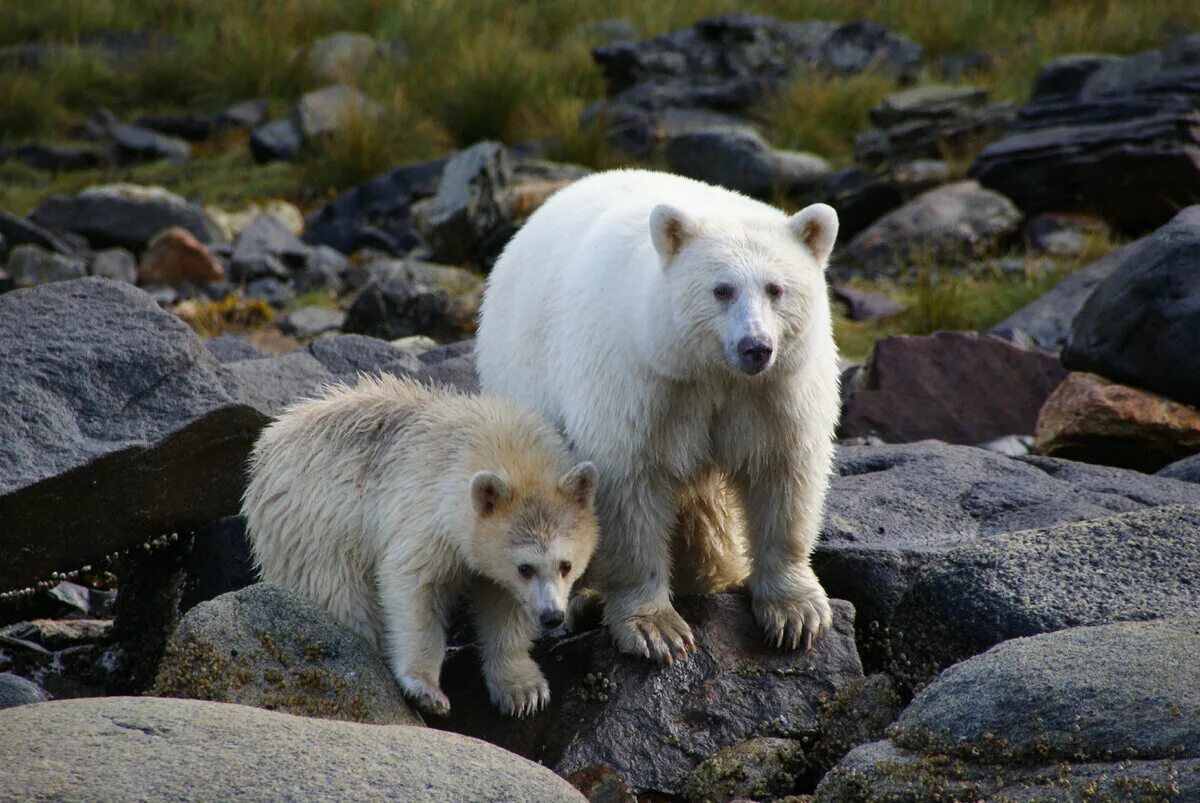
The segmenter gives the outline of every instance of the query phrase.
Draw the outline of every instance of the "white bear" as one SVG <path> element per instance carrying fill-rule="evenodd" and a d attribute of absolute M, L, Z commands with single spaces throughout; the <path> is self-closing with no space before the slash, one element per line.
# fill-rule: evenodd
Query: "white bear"
<path fill-rule="evenodd" d="M 546 705 L 550 688 L 528 651 L 540 628 L 562 624 L 570 590 L 590 561 L 599 530 L 593 508 L 597 469 L 590 463 L 572 465 L 561 437 L 538 416 L 507 399 L 468 396 L 387 375 L 361 378 L 355 387 L 333 386 L 324 397 L 294 404 L 263 431 L 254 449 L 243 509 L 254 554 L 264 581 L 286 586 L 306 595 L 383 650 L 403 690 L 424 710 L 446 714 L 450 704 L 439 684 L 448 618 L 464 587 L 470 589 L 481 646 L 484 676 L 492 699 L 506 714 L 526 715 Z"/>
<path fill-rule="evenodd" d="M 792 216 L 728 190 L 664 173 L 625 169 L 586 177 L 552 196 L 510 241 L 487 280 L 476 350 L 482 389 L 526 403 L 558 425 L 576 454 L 595 463 L 601 473 L 597 501 L 602 539 L 584 586 L 594 587 L 605 603 L 604 620 L 621 650 L 667 662 L 695 651 L 692 631 L 671 605 L 672 585 L 703 591 L 727 587 L 748 578 L 754 613 L 772 644 L 795 649 L 831 626 L 831 606 L 808 561 L 820 524 L 832 464 L 834 431 L 839 411 L 839 373 L 824 272 L 839 226 L 833 208 L 817 203 Z"/>

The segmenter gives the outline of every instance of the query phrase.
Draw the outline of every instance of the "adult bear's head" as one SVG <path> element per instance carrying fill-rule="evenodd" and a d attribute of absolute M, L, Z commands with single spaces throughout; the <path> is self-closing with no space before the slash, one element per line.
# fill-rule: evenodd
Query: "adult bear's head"
<path fill-rule="evenodd" d="M 838 232 L 837 213 L 827 204 L 814 204 L 790 217 L 764 206 L 762 215 L 710 218 L 661 203 L 650 214 L 650 236 L 662 262 L 669 308 L 656 305 L 669 318 L 675 344 L 685 344 L 689 362 L 697 361 L 697 369 L 719 362 L 739 376 L 769 375 L 776 366 L 790 367 L 803 357 L 804 345 L 813 326 L 829 327 L 828 294 L 824 272 Z"/>

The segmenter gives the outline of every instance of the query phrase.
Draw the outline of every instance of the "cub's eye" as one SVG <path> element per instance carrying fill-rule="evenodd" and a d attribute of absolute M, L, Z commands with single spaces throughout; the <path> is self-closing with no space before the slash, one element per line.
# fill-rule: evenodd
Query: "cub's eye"
<path fill-rule="evenodd" d="M 560 564 L 559 569 L 562 576 L 565 577 L 570 573 L 572 568 L 572 564 L 568 561 L 562 561 Z"/>
<path fill-rule="evenodd" d="M 783 287 L 776 283 L 768 283 L 765 288 L 767 296 L 773 301 L 781 298 L 783 294 Z"/>
<path fill-rule="evenodd" d="M 518 566 L 518 572 L 523 579 L 531 579 L 534 575 L 534 568 L 529 564 L 522 564 Z"/>
<path fill-rule="evenodd" d="M 720 301 L 728 301 L 732 299 L 734 295 L 734 288 L 728 284 L 720 284 L 714 287 L 713 292 L 714 297 Z"/>

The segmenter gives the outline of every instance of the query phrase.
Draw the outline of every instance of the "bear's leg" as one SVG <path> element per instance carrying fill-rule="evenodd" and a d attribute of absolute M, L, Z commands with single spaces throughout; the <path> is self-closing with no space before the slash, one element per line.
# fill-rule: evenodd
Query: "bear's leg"
<path fill-rule="evenodd" d="M 750 528 L 750 553 L 752 566 L 749 582 L 754 613 L 769 643 L 794 650 L 802 643 L 807 649 L 820 634 L 832 626 L 832 612 L 825 592 L 810 566 L 810 555 L 818 532 L 826 486 L 824 479 L 813 482 L 785 464 L 773 467 L 758 466 L 754 472 L 742 472 L 734 477 L 742 496 Z"/>
<path fill-rule="evenodd" d="M 472 585 L 472 601 L 477 633 L 481 646 L 483 671 L 489 694 L 494 704 L 506 715 L 522 717 L 542 709 L 550 700 L 549 686 L 530 653 L 537 630 L 512 594 L 486 579 L 478 578 Z"/>
<path fill-rule="evenodd" d="M 377 582 L 384 623 L 384 636 L 390 668 L 404 691 L 420 708 L 437 715 L 446 715 L 450 708 L 449 700 L 440 688 L 440 674 L 445 651 L 445 591 L 410 568 L 391 565 L 385 562 L 378 573 Z"/>
<path fill-rule="evenodd" d="M 607 488 L 609 492 L 600 497 L 601 542 L 587 574 L 594 576 L 604 601 L 604 621 L 621 651 L 670 664 L 675 657 L 683 659 L 696 650 L 691 628 L 671 605 L 669 532 L 675 513 L 676 489 L 638 480 Z"/>

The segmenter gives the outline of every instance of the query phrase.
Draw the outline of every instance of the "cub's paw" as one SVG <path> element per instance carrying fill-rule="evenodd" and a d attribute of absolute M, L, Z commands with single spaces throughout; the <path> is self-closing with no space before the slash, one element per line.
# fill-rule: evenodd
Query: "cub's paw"
<path fill-rule="evenodd" d="M 528 666 L 499 677 L 487 677 L 487 685 L 491 699 L 504 715 L 521 718 L 536 713 L 549 704 L 550 692 L 548 684 L 541 672 L 531 660 Z"/>
<path fill-rule="evenodd" d="M 449 714 L 450 708 L 450 702 L 437 684 L 420 675 L 410 673 L 404 675 L 399 678 L 400 685 L 405 693 L 418 707 L 427 712 L 439 716 L 445 716 Z"/>
<path fill-rule="evenodd" d="M 695 641 L 690 627 L 670 605 L 643 612 L 639 611 L 623 618 L 609 623 L 610 632 L 620 651 L 671 665 L 676 658 L 683 660 L 696 651 Z"/>
<path fill-rule="evenodd" d="M 794 650 L 801 646 L 809 650 L 815 640 L 832 627 L 832 611 L 824 590 L 818 586 L 812 590 L 779 597 L 754 596 L 752 605 L 755 616 L 765 633 L 766 641 L 775 647 Z"/>

